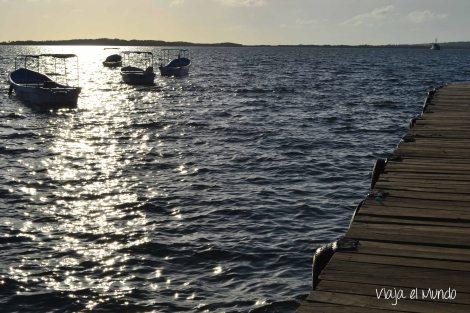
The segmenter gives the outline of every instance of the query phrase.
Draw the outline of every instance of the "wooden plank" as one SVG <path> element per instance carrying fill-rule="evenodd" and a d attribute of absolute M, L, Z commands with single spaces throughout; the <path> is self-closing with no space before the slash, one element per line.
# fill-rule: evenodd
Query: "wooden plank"
<path fill-rule="evenodd" d="M 446 168 L 451 168 L 452 166 L 456 169 L 464 168 L 468 168 L 470 164 L 468 159 L 464 159 L 458 158 L 452 159 L 453 164 L 449 164 L 449 160 L 445 158 L 433 158 L 425 159 L 422 157 L 407 157 L 406 161 L 401 162 L 402 165 L 411 167 L 412 166 L 430 167 L 434 166 Z"/>
<path fill-rule="evenodd" d="M 441 174 L 445 175 L 445 178 L 453 178 L 447 176 L 460 176 L 464 178 L 469 178 L 470 171 L 466 170 L 460 170 L 456 169 L 454 170 L 436 167 L 436 168 L 433 172 L 433 169 L 429 167 L 423 167 L 415 166 L 417 167 L 403 165 L 399 167 L 398 166 L 393 168 L 391 167 L 385 169 L 385 174 L 394 173 L 400 173 L 404 172 L 404 174 L 412 174 L 416 173 L 421 174 L 429 174 L 436 175 Z"/>
<path fill-rule="evenodd" d="M 445 157 L 457 157 L 461 158 L 467 156 L 470 152 L 470 147 L 466 148 L 451 148 L 441 147 L 433 145 L 429 146 L 421 145 L 415 145 L 404 143 L 397 148 L 396 153 L 399 155 L 428 156 L 444 158 Z"/>
<path fill-rule="evenodd" d="M 353 222 L 346 235 L 351 238 L 362 240 L 409 243 L 455 247 L 463 247 L 470 248 L 470 240 L 467 230 L 457 229 L 451 227 L 429 226 L 416 226 L 385 224 L 373 224 Z"/>
<path fill-rule="evenodd" d="M 412 187 L 426 187 L 439 189 L 444 190 L 450 190 L 461 189 L 467 191 L 470 187 L 470 181 L 462 181 L 446 180 L 444 179 L 439 181 L 418 179 L 408 178 L 397 179 L 396 177 L 387 177 L 380 179 L 376 184 L 376 186 L 397 185 L 407 186 Z"/>
<path fill-rule="evenodd" d="M 397 265 L 409 267 L 415 268 L 417 267 L 421 268 L 438 269 L 451 269 L 457 271 L 470 271 L 470 263 L 468 262 L 451 261 L 443 260 L 437 260 L 421 258 L 416 258 L 397 256 L 389 256 L 391 255 L 384 256 L 380 255 L 366 254 L 355 252 L 350 253 L 346 252 L 339 252 L 335 255 L 337 260 L 346 261 L 367 263 L 389 265 Z"/>
<path fill-rule="evenodd" d="M 432 119 L 428 120 L 420 119 L 416 121 L 415 126 L 419 126 L 425 128 L 427 127 L 428 129 L 432 128 L 441 129 L 447 129 L 445 128 L 451 129 L 460 128 L 458 129 L 468 130 L 470 126 L 461 120 L 459 122 L 458 120 L 452 121 L 452 118 L 449 118 L 449 121 L 447 122 L 440 121 L 436 119 Z"/>
<path fill-rule="evenodd" d="M 444 189 L 448 189 L 456 187 L 459 188 L 470 188 L 470 181 L 457 181 L 449 179 L 445 180 L 445 179 L 439 181 L 431 180 L 425 180 L 418 178 L 410 178 L 408 177 L 404 178 L 390 177 L 383 175 L 380 179 L 375 185 L 397 184 L 401 184 L 404 186 L 413 186 L 434 187 Z"/>
<path fill-rule="evenodd" d="M 387 163 L 387 167 L 393 168 L 396 167 L 398 168 L 403 167 L 419 166 L 423 167 L 428 166 L 438 166 L 446 168 L 458 169 L 463 168 L 468 170 L 468 164 L 469 159 L 465 158 L 460 159 L 453 163 L 446 162 L 445 158 L 441 158 L 440 160 L 435 158 L 429 161 L 433 162 L 425 162 L 422 157 L 418 157 L 414 159 L 408 158 L 400 162 L 394 162 L 392 161 Z M 438 142 L 442 139 L 434 140 L 437 142 L 432 145 L 439 145 L 439 147 L 444 147 L 446 143 L 442 142 Z M 470 148 L 470 142 L 465 145 Z M 413 160 L 420 160 L 420 162 L 413 162 Z M 448 142 L 450 140 L 446 139 L 444 141 Z"/>
<path fill-rule="evenodd" d="M 402 173 L 405 175 L 400 175 L 400 173 L 393 175 L 387 175 L 394 172 L 387 172 L 381 175 L 380 180 L 376 183 L 385 183 L 390 182 L 398 184 L 402 183 L 405 184 L 416 184 L 434 186 L 434 185 L 446 187 L 449 186 L 470 186 L 470 180 L 457 180 L 451 179 L 448 175 L 444 175 L 440 180 L 426 179 L 420 176 L 406 176 L 407 173 Z M 426 173 L 422 173 L 425 175 Z"/>
<path fill-rule="evenodd" d="M 452 124 L 457 125 L 457 124 L 466 128 L 469 126 L 465 123 L 466 119 L 470 117 L 470 112 L 468 112 L 468 108 L 466 108 L 465 111 L 459 112 L 456 111 L 443 113 L 439 113 L 439 114 L 435 112 L 430 114 L 426 114 L 416 120 L 416 125 L 426 125 L 441 126 L 447 124 Z M 446 122 L 442 123 L 444 119 Z"/>
<path fill-rule="evenodd" d="M 388 231 L 392 234 L 396 234 L 398 235 L 406 233 L 416 234 L 416 235 L 428 233 L 431 235 L 436 234 L 436 235 L 452 237 L 455 236 L 461 236 L 469 233 L 468 229 L 464 228 L 444 226 L 426 225 L 413 225 L 391 224 L 387 224 L 383 223 L 379 224 L 375 223 L 366 223 L 358 221 L 353 224 L 351 228 L 365 230 L 373 230 L 380 229 Z M 462 238 L 469 244 L 470 244 L 470 238 Z"/>
<path fill-rule="evenodd" d="M 463 182 L 459 183 L 451 181 L 445 181 L 437 182 L 409 180 L 402 180 L 401 184 L 394 180 L 382 180 L 375 184 L 375 189 L 384 191 L 387 190 L 398 190 L 419 191 L 423 191 L 427 190 L 431 192 L 451 193 L 466 194 L 470 194 L 468 182 Z"/>
<path fill-rule="evenodd" d="M 463 213 L 469 213 L 469 205 L 467 202 L 451 201 L 432 200 L 424 199 L 415 199 L 400 197 L 396 197 L 388 195 L 380 203 L 375 200 L 371 198 L 366 198 L 363 205 L 370 205 L 378 207 L 386 208 L 390 207 L 403 208 L 411 208 L 427 210 L 434 210 L 457 211 Z"/>
<path fill-rule="evenodd" d="M 355 216 L 355 221 L 366 223 L 376 223 L 383 224 L 381 223 L 389 224 L 410 225 L 433 226 L 453 227 L 460 228 L 470 228 L 470 221 L 452 221 L 442 220 L 422 219 L 424 218 L 419 219 L 407 217 L 398 217 L 382 216 L 378 216 L 374 214 L 367 214 L 361 211 Z"/>
<path fill-rule="evenodd" d="M 423 149 L 423 152 L 442 151 L 449 151 L 455 153 L 459 153 L 463 151 L 470 151 L 470 147 L 469 143 L 465 142 L 462 140 L 456 141 L 458 140 L 452 140 L 456 142 L 448 142 L 452 141 L 448 139 L 440 140 L 442 139 L 426 139 L 416 138 L 414 142 L 406 142 L 401 144 L 399 148 L 403 150 L 408 150 L 413 151 L 413 149 Z"/>
<path fill-rule="evenodd" d="M 396 151 L 396 155 L 419 156 L 429 156 L 439 158 L 445 157 L 449 159 L 457 158 L 461 158 L 469 154 L 470 150 L 466 149 L 467 150 L 461 149 L 460 150 L 435 148 L 423 150 L 422 148 L 416 147 L 399 147 Z"/>
<path fill-rule="evenodd" d="M 407 181 L 400 183 L 396 181 L 387 181 L 383 180 L 375 184 L 375 189 L 384 191 L 389 190 L 413 191 L 422 192 L 432 192 L 441 193 L 470 195 L 470 184 L 454 184 L 450 185 L 441 183 L 437 183 L 420 181 L 411 182 Z"/>
<path fill-rule="evenodd" d="M 307 300 L 302 303 L 302 305 L 298 308 L 297 313 L 358 313 L 358 308 L 349 306 L 341 305 L 326 303 L 315 302 Z M 386 313 L 397 312 L 395 311 L 385 310 L 368 308 L 362 307 L 360 310 L 361 313 Z"/>
<path fill-rule="evenodd" d="M 392 160 L 388 161 L 388 164 L 396 163 L 400 164 L 409 164 L 434 166 L 435 165 L 449 165 L 448 161 L 445 159 L 428 158 L 422 157 L 412 158 L 414 157 L 406 157 L 399 161 L 394 161 Z M 462 165 L 462 166 L 466 166 L 470 165 L 470 159 L 464 158 L 462 159 L 457 159 L 453 160 L 453 165 L 457 166 Z"/>
<path fill-rule="evenodd" d="M 431 210 L 411 208 L 394 207 L 386 206 L 381 207 L 377 206 L 363 206 L 360 211 L 360 214 L 364 214 L 380 216 L 402 217 L 428 219 L 442 219 L 449 220 L 466 221 L 470 221 L 470 212 L 465 212 L 463 213 L 458 211 L 444 210 Z"/>
<path fill-rule="evenodd" d="M 441 124 L 427 124 L 425 123 L 421 120 L 416 120 L 414 127 L 410 130 L 415 132 L 420 131 L 433 131 L 438 132 L 443 131 L 452 132 L 456 133 L 457 132 L 455 126 L 456 125 L 450 124 L 451 125 Z M 459 127 L 458 131 L 464 133 L 468 133 L 468 126 L 464 126 L 466 127 Z"/>
<path fill-rule="evenodd" d="M 470 177 L 468 175 L 460 174 L 447 174 L 441 173 L 419 172 L 399 172 L 401 171 L 394 172 L 390 171 L 390 172 L 383 173 L 381 177 L 385 175 L 392 177 L 405 178 L 403 179 L 410 178 L 428 180 L 444 180 L 465 181 L 470 181 Z"/>
<path fill-rule="evenodd" d="M 357 252 L 367 254 L 387 255 L 430 259 L 439 260 L 449 260 L 466 262 L 470 262 L 470 249 L 452 248 L 418 245 L 413 245 L 401 244 L 387 243 L 368 241 L 361 241 Z"/>
<path fill-rule="evenodd" d="M 470 139 L 470 133 L 462 131 L 463 132 L 455 132 L 455 130 L 441 129 L 443 130 L 431 129 L 425 129 L 427 130 L 413 128 L 409 133 L 416 138 L 429 138 L 452 139 Z"/>
<path fill-rule="evenodd" d="M 416 138 L 437 138 L 458 139 L 470 139 L 470 133 L 468 132 L 455 132 L 455 130 L 439 130 L 441 131 L 434 129 L 425 130 L 419 129 L 412 129 L 410 132 L 411 136 L 412 135 Z"/>
<path fill-rule="evenodd" d="M 465 194 L 452 193 L 448 193 L 442 192 L 443 193 L 431 192 L 416 191 L 398 190 L 387 190 L 387 191 L 391 197 L 395 197 L 413 199 L 432 200 L 441 201 L 445 201 L 466 202 L 470 207 L 470 196 Z"/>

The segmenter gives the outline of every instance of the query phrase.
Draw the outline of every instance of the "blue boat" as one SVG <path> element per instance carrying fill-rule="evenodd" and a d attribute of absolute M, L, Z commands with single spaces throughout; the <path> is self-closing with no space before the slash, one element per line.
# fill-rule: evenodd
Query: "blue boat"
<path fill-rule="evenodd" d="M 22 100 L 33 105 L 56 106 L 76 106 L 81 89 L 78 85 L 78 59 L 76 55 L 72 54 L 41 54 L 39 55 L 22 55 L 15 58 L 15 70 L 9 74 L 9 81 L 10 85 L 9 92 L 10 97 L 14 93 Z M 72 85 L 68 83 L 67 74 L 67 59 L 76 58 L 77 69 L 76 84 Z M 46 58 L 50 58 L 54 59 L 55 71 L 50 73 L 49 76 L 40 72 L 42 61 Z M 66 83 L 59 83 L 50 78 L 51 75 L 58 76 L 63 76 Z M 57 60 L 63 61 L 64 72 L 61 74 L 57 72 Z M 35 60 L 35 70 L 30 69 L 28 62 L 30 63 Z"/>
<path fill-rule="evenodd" d="M 162 76 L 175 77 L 183 77 L 188 75 L 191 64 L 191 61 L 189 55 L 189 50 L 185 49 L 162 49 L 161 51 L 160 64 L 159 69 Z"/>

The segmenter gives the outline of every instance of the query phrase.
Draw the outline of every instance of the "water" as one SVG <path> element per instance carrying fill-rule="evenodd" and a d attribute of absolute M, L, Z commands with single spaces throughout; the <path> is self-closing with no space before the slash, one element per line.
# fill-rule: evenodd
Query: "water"
<path fill-rule="evenodd" d="M 426 90 L 443 83 L 467 80 L 470 76 L 470 52 L 463 50 L 432 51 L 409 49 L 260 48 L 194 48 L 192 55 L 194 65 L 190 77 L 183 79 L 157 78 L 155 87 L 132 87 L 121 84 L 119 71 L 102 68 L 101 62 L 110 51 L 97 47 L 1 47 L 0 76 L 5 77 L 11 69 L 13 56 L 19 53 L 74 52 L 80 56 L 82 92 L 77 109 L 42 113 L 7 96 L 7 84 L 2 79 L 0 98 L 0 306 L 6 312 L 74 312 L 83 311 L 118 312 L 292 312 L 310 288 L 311 255 L 315 248 L 344 234 L 355 206 L 367 193 L 370 170 L 374 160 L 390 153 L 406 130 L 409 119 L 419 112 Z"/>

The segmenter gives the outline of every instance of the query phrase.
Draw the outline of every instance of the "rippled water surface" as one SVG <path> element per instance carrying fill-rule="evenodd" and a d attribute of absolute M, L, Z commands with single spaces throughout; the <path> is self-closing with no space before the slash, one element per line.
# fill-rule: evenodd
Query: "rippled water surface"
<path fill-rule="evenodd" d="M 193 48 L 191 75 L 186 79 L 157 78 L 154 87 L 133 87 L 122 84 L 118 70 L 102 68 L 101 62 L 110 51 L 99 47 L 0 47 L 0 286 L 0 307 L 5 312 L 67 312 L 90 311 L 115 312 L 292 312 L 303 295 L 309 292 L 312 253 L 315 248 L 338 237 L 345 231 L 354 208 L 367 192 L 369 171 L 374 160 L 391 152 L 405 131 L 409 119 L 419 112 L 426 90 L 443 83 L 470 79 L 470 52 L 465 50 L 434 51 L 407 49 L 264 48 Z M 79 55 L 82 92 L 77 109 L 46 112 L 35 109 L 7 96 L 6 77 L 14 64 L 12 57 L 20 53 L 46 52 L 73 52 Z"/>

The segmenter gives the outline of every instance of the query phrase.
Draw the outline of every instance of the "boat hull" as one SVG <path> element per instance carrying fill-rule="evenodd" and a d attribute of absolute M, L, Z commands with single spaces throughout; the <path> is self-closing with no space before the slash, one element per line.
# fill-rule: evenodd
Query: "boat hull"
<path fill-rule="evenodd" d="M 77 104 L 79 95 L 81 91 L 81 88 L 65 89 L 67 90 L 61 89 L 33 88 L 11 85 L 12 88 L 18 98 L 29 103 L 34 105 L 55 106 L 76 106 Z"/>
<path fill-rule="evenodd" d="M 171 77 L 183 77 L 189 75 L 189 70 L 190 66 L 173 67 L 169 66 L 160 66 L 159 68 L 162 76 Z"/>
<path fill-rule="evenodd" d="M 154 84 L 154 80 L 156 75 L 152 72 L 153 73 L 121 73 L 122 78 L 125 83 L 132 85 L 152 85 Z"/>
<path fill-rule="evenodd" d="M 54 82 L 44 75 L 30 70 L 21 69 L 11 73 L 9 77 L 10 87 L 10 93 L 14 93 L 19 99 L 29 104 L 36 105 L 58 107 L 72 107 L 77 105 L 79 95 L 81 91 L 81 87 L 72 87 L 59 84 Z"/>
<path fill-rule="evenodd" d="M 103 64 L 104 67 L 108 67 L 112 68 L 117 67 L 121 67 L 122 65 L 122 61 L 112 62 L 104 61 Z"/>

